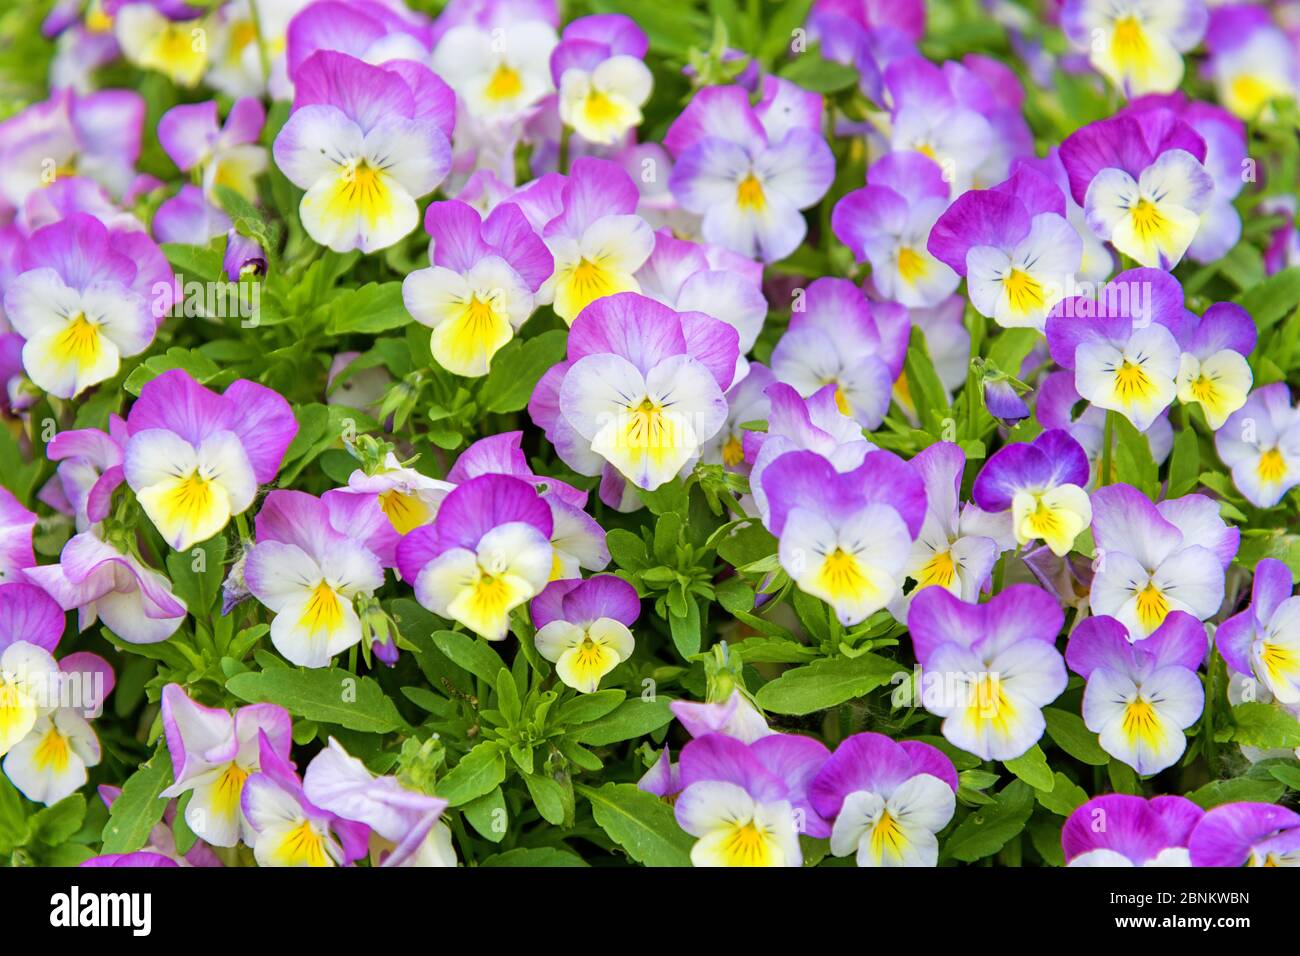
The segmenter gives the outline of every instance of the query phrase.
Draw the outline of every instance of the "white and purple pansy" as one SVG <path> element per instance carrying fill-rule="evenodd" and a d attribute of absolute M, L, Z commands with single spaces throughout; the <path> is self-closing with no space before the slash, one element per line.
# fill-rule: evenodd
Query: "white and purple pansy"
<path fill-rule="evenodd" d="M 1300 867 L 1300 814 L 1285 806 L 1255 802 L 1241 802 L 1221 805 L 1206 812 L 1187 839 L 1191 865 L 1221 867 Z"/>
<path fill-rule="evenodd" d="M 1179 796 L 1159 796 L 1148 800 L 1143 797 L 1117 793 L 1096 797 L 1082 804 L 1071 813 L 1063 828 L 1061 838 L 1066 865 L 1072 867 L 1185 867 L 1191 865 L 1188 847 L 1190 836 L 1206 812 L 1190 800 Z"/>
<path fill-rule="evenodd" d="M 1090 64 L 1130 97 L 1151 93 L 1167 93 L 1177 88 L 1185 72 L 1182 55 L 1196 47 L 1205 33 L 1209 18 L 1205 0 L 1065 0 L 1060 12 L 1061 26 L 1069 40 L 1079 49 L 1088 51 Z"/>
<path fill-rule="evenodd" d="M 1255 567 L 1250 604 L 1246 609 L 1224 621 L 1215 632 L 1215 643 L 1224 660 L 1234 673 L 1261 681 L 1275 699 L 1286 705 L 1300 704 L 1300 596 L 1293 596 L 1293 576 L 1287 565 L 1277 559 L 1264 558 Z"/>
<path fill-rule="evenodd" d="M 1230 416 L 1245 405 L 1253 383 L 1253 374 L 1247 358 L 1255 347 L 1257 336 L 1256 324 L 1242 306 L 1222 301 L 1211 306 L 1186 333 L 1176 382 L 1179 401 L 1199 405 L 1211 429 L 1217 431 L 1222 428 Z"/>
<path fill-rule="evenodd" d="M 1292 405 L 1289 386 L 1284 382 L 1276 382 L 1255 389 L 1240 409 L 1233 413 L 1215 434 L 1215 446 L 1220 459 L 1230 470 L 1234 485 L 1249 502 L 1260 508 L 1272 508 L 1278 505 L 1289 490 L 1300 483 L 1300 410 Z"/>
<path fill-rule="evenodd" d="M 550 70 L 558 95 L 558 110 L 561 121 L 589 143 L 608 146 L 617 143 L 642 122 L 641 108 L 649 97 L 653 86 L 653 75 L 643 62 L 648 46 L 647 34 L 629 17 L 621 14 L 598 14 L 575 19 L 565 26 L 560 42 L 550 54 Z"/>
<path fill-rule="evenodd" d="M 539 654 L 556 665 L 556 676 L 566 685 L 582 693 L 595 693 L 601 679 L 632 654 L 635 644 L 630 628 L 640 614 L 640 598 L 632 585 L 614 575 L 598 575 L 585 580 L 561 580 L 550 583 L 529 605 L 533 625 L 537 628 L 535 643 Z"/>

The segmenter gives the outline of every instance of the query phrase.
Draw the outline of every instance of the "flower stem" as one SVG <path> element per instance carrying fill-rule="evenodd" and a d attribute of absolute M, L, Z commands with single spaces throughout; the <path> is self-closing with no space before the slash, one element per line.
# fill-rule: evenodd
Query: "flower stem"
<path fill-rule="evenodd" d="M 1111 482 L 1116 411 L 1107 410 L 1106 414 L 1098 482 L 1099 487 L 1106 485 Z"/>

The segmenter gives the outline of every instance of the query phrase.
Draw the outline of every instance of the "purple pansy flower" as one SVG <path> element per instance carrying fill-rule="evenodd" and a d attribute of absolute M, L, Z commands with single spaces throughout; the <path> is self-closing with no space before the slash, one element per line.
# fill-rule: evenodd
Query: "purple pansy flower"
<path fill-rule="evenodd" d="M 261 101 L 248 96 L 235 101 L 223 125 L 218 126 L 218 105 L 214 100 L 173 107 L 158 120 L 158 141 L 181 172 L 201 171 L 205 193 L 210 201 L 217 201 L 216 186 L 221 185 L 232 189 L 251 202 L 257 201 L 256 177 L 265 171 L 268 161 L 266 149 L 257 144 L 266 118 Z"/>
<path fill-rule="evenodd" d="M 653 86 L 652 74 L 642 61 L 648 47 L 647 35 L 630 17 L 619 14 L 600 14 L 576 19 L 567 24 L 550 58 L 551 75 L 558 92 L 559 119 L 591 144 L 613 145 L 642 122 L 641 108 L 649 97 Z"/>
<path fill-rule="evenodd" d="M 1022 755 L 1036 743 L 1046 729 L 1042 709 L 1064 691 L 1068 681 L 1065 664 L 1054 645 L 1065 615 L 1050 594 L 1032 585 L 1014 583 L 983 605 L 964 602 L 942 588 L 925 588 L 912 602 L 907 621 L 917 661 L 924 668 L 922 702 L 925 709 L 944 718 L 941 731 L 949 742 L 986 760 L 1008 760 Z"/>
<path fill-rule="evenodd" d="M 1291 488 L 1300 483 L 1300 411 L 1292 406 L 1289 388 L 1285 382 L 1277 382 L 1260 387 L 1252 392 L 1242 407 L 1231 415 L 1215 435 L 1215 446 L 1220 458 L 1230 470 L 1235 487 L 1256 507 L 1271 508 L 1277 505 Z"/>
<path fill-rule="evenodd" d="M 416 200 L 434 190 L 445 177 L 451 165 L 450 137 L 454 123 L 454 94 L 435 74 L 414 61 L 398 60 L 376 67 L 342 53 L 322 51 L 313 54 L 296 73 L 294 110 L 272 145 L 276 164 L 293 183 L 306 191 L 298 209 L 305 229 L 312 238 L 339 253 L 357 249 L 367 253 L 391 246 L 417 227 L 419 220 Z"/>
<path fill-rule="evenodd" d="M 1283 806 L 1261 803 L 1242 802 L 1222 805 L 1209 810 L 1193 830 L 1187 842 L 1192 866 L 1239 867 L 1287 867 L 1300 866 L 1300 814 Z"/>
<path fill-rule="evenodd" d="M 1277 559 L 1266 558 L 1259 561 L 1255 569 L 1250 606 L 1221 624 L 1215 634 L 1215 642 L 1225 661 L 1234 672 L 1260 680 L 1275 698 L 1286 705 L 1300 704 L 1300 596 L 1292 596 L 1292 574 L 1288 566 Z"/>
<path fill-rule="evenodd" d="M 745 458 L 745 436 L 750 433 L 742 427 L 747 423 L 768 420 L 772 404 L 766 390 L 776 381 L 769 367 L 756 363 L 749 363 L 746 372 L 725 394 L 728 405 L 727 417 L 722 427 L 704 447 L 702 460 L 709 463 L 722 463 L 727 469 L 744 473 L 750 470 Z"/>
<path fill-rule="evenodd" d="M 848 193 L 836 204 L 832 216 L 832 228 L 837 238 L 852 250 L 857 261 L 871 262 L 871 283 L 880 296 L 911 308 L 936 306 L 955 291 L 960 279 L 951 267 L 935 258 L 926 245 L 932 228 L 949 204 L 950 187 L 937 163 L 919 152 L 898 152 L 885 155 L 869 166 L 866 187 Z"/>
<path fill-rule="evenodd" d="M 675 700 L 670 703 L 670 708 L 687 733 L 696 738 L 713 733 L 719 733 L 749 743 L 776 732 L 771 729 L 761 713 L 746 695 L 736 688 L 723 701 L 703 702 Z"/>
<path fill-rule="evenodd" d="M 895 303 L 869 303 L 859 288 L 847 279 L 824 277 L 811 282 L 792 314 L 789 327 L 773 350 L 770 364 L 777 379 L 794 387 L 805 398 L 832 384 L 838 409 L 869 431 L 880 426 L 889 408 L 893 383 L 901 374 L 911 329 L 905 308 Z"/>
<path fill-rule="evenodd" d="M 1293 39 L 1275 21 L 1269 6 L 1241 3 L 1218 6 L 1212 10 L 1205 39 L 1210 55 L 1206 68 L 1215 85 L 1219 101 L 1242 120 L 1254 120 L 1267 110 L 1271 101 L 1295 96 L 1300 89 L 1300 65 L 1295 52 Z"/>
<path fill-rule="evenodd" d="M 1130 97 L 1153 92 L 1161 93 L 1173 91 L 1182 79 L 1184 68 L 1182 55 L 1197 46 L 1206 30 L 1208 15 L 1205 0 L 1065 0 L 1060 14 L 1062 29 L 1077 49 L 1088 51 L 1091 64 Z"/>
<path fill-rule="evenodd" d="M 936 866 L 938 854 L 936 835 L 951 819 L 956 807 L 957 773 L 950 759 L 935 747 L 918 741 L 897 742 L 880 733 L 859 733 L 844 739 L 817 772 L 809 788 L 812 805 L 823 818 L 834 821 L 831 836 L 831 852 L 837 856 L 855 855 L 858 866 Z"/>
<path fill-rule="evenodd" d="M 1090 480 L 1090 468 L 1087 456 L 1081 445 L 1065 430 L 1053 429 L 1042 433 L 1031 442 L 1008 444 L 991 456 L 978 475 L 971 491 L 977 506 L 989 512 L 1011 511 L 1016 540 L 1021 546 L 1040 538 L 1060 557 L 1072 550 L 1075 539 L 1092 521 L 1092 510 L 1086 488 Z"/>
<path fill-rule="evenodd" d="M 554 559 L 550 541 L 553 525 L 551 510 L 530 484 L 512 476 L 489 474 L 470 479 L 448 494 L 432 524 L 423 526 L 404 536 L 397 549 L 397 560 L 403 579 L 412 583 L 419 604 L 440 615 L 457 621 L 488 640 L 503 640 L 508 630 L 510 611 L 539 594 L 548 581 Z"/>
<path fill-rule="evenodd" d="M 181 552 L 220 533 L 232 517 L 250 508 L 259 485 L 271 483 L 299 426 L 287 401 L 273 390 L 244 379 L 235 380 L 221 396 L 199 384 L 186 371 L 175 368 L 145 383 L 126 420 L 129 432 L 123 465 L 125 478 L 145 512 L 170 546 Z"/>
<path fill-rule="evenodd" d="M 241 799 L 248 777 L 259 770 L 268 753 L 273 752 L 286 759 L 291 746 L 291 718 L 284 708 L 271 704 L 254 704 L 238 708 L 233 714 L 223 709 L 203 706 L 192 700 L 178 683 L 165 685 L 162 695 L 162 722 L 174 774 L 174 783 L 161 793 L 165 797 L 178 797 L 187 792 L 193 793 L 185 809 L 185 820 L 193 832 L 211 845 L 229 847 L 253 836 L 248 821 L 241 811 Z"/>
<path fill-rule="evenodd" d="M 1194 403 L 1200 406 L 1212 430 L 1219 431 L 1232 414 L 1245 406 L 1253 381 L 1253 374 L 1247 358 L 1255 347 L 1257 336 L 1255 323 L 1243 308 L 1233 303 L 1222 302 L 1211 306 L 1186 333 L 1176 382 L 1179 400 L 1186 404 Z"/>
<path fill-rule="evenodd" d="M 497 126 L 517 120 L 554 90 L 549 60 L 558 42 L 555 27 L 558 18 L 553 4 L 535 3 L 472 2 L 461 5 L 471 10 L 468 16 L 456 12 L 454 3 L 438 18 L 431 66 L 453 87 L 469 115 L 486 124 Z"/>
<path fill-rule="evenodd" d="M 1138 489 L 1123 483 L 1104 487 L 1092 493 L 1092 532 L 1097 551 L 1090 601 L 1094 613 L 1118 618 L 1135 641 L 1153 633 L 1173 610 L 1185 611 L 1203 622 L 1217 612 L 1224 598 L 1224 572 L 1238 550 L 1240 531 L 1223 523 L 1216 501 L 1202 495 L 1190 495 L 1154 504 Z"/>
<path fill-rule="evenodd" d="M 23 570 L 36 564 L 33 546 L 33 530 L 37 522 L 37 516 L 26 508 L 7 488 L 0 487 L 0 583 L 24 580 Z"/>
<path fill-rule="evenodd" d="M 128 437 L 127 423 L 114 413 L 109 418 L 109 433 L 93 429 L 77 429 L 58 432 L 48 444 L 46 450 L 48 459 L 60 462 L 54 480 L 76 523 L 77 530 L 83 531 L 108 516 L 114 492 L 124 480 L 124 447 Z M 42 500 L 49 500 L 43 490 Z"/>
<path fill-rule="evenodd" d="M 539 655 L 556 664 L 556 675 L 565 685 L 584 693 L 595 693 L 602 678 L 632 654 L 635 644 L 630 628 L 640 613 L 640 600 L 633 586 L 613 575 L 599 575 L 585 580 L 564 580 L 551 582 L 530 604 L 532 623 L 537 628 L 535 642 Z"/>
<path fill-rule="evenodd" d="M 1098 407 L 1123 413 L 1139 431 L 1146 431 L 1176 397 L 1181 351 L 1178 340 L 1183 336 L 1187 317 L 1181 288 L 1176 280 L 1156 269 L 1134 269 L 1121 274 L 1101 290 L 1098 299 L 1076 296 L 1062 300 L 1050 311 L 1045 328 L 1052 358 L 1064 368 L 1073 371 L 1077 393 Z"/>
<path fill-rule="evenodd" d="M 786 257 L 801 244 L 808 227 L 800 211 L 819 201 L 833 182 L 835 160 L 821 133 L 821 97 L 795 88 L 790 95 L 799 100 L 799 110 L 753 108 L 745 90 L 738 86 L 701 88 L 670 128 L 663 142 L 676 159 L 669 182 L 673 193 L 684 208 L 703 217 L 702 234 L 705 240 L 768 263 Z M 766 76 L 765 91 L 773 93 L 768 105 L 787 99 L 776 95 L 776 88 L 789 82 Z"/>
<path fill-rule="evenodd" d="M 321 499 L 300 491 L 275 490 L 266 497 L 256 519 L 256 542 L 245 552 L 244 579 L 249 591 L 274 613 L 270 637 L 275 648 L 293 664 L 310 667 L 326 667 L 333 657 L 361 642 L 363 635 L 363 624 L 354 607 L 354 598 L 368 598 L 384 583 L 383 565 L 376 551 L 385 553 L 392 562 L 397 538 L 375 499 L 333 491 Z"/>
<path fill-rule="evenodd" d="M 967 279 L 967 291 L 976 310 L 1004 327 L 1029 327 L 1042 329 L 1049 311 L 1065 294 L 1081 264 L 1082 246 L 1077 233 L 1065 218 L 1065 196 L 1054 181 L 1023 164 L 1009 179 L 990 189 L 969 191 L 958 197 L 936 222 L 927 242 L 930 253 Z"/>
<path fill-rule="evenodd" d="M 1079 128 L 1061 143 L 1059 154 L 1068 174 L 1071 194 L 1084 209 L 1086 220 L 1097 236 L 1149 268 L 1173 269 L 1190 247 L 1214 190 L 1214 181 L 1203 165 L 1206 157 L 1206 141 L 1172 111 L 1156 109 L 1122 114 Z"/>
<path fill-rule="evenodd" d="M 1175 765 L 1186 748 L 1185 729 L 1195 723 L 1204 708 L 1204 690 L 1196 672 L 1208 648 L 1204 626 L 1189 614 L 1173 610 L 1150 636 L 1133 643 L 1124 624 L 1112 617 L 1096 616 L 1084 619 L 1072 633 L 1066 652 L 1067 665 L 1087 681 L 1082 710 L 1086 726 L 1099 735 L 1101 748 L 1145 777 Z"/>
<path fill-rule="evenodd" d="M 475 377 L 486 375 L 495 352 L 505 345 L 536 308 L 535 294 L 552 274 L 554 261 L 544 242 L 537 236 L 519 208 L 511 203 L 500 204 L 484 221 L 473 207 L 457 200 L 429 204 L 424 226 L 432 238 L 430 250 L 431 267 L 410 272 L 403 281 L 403 300 L 412 317 L 433 329 L 430 346 L 435 361 L 454 374 Z"/>
<path fill-rule="evenodd" d="M 779 539 L 779 563 L 803 592 L 828 602 L 843 625 L 853 626 L 892 602 L 901 590 L 912 546 L 922 528 L 926 511 L 926 490 L 920 475 L 894 454 L 886 451 L 870 451 L 855 470 L 840 474 L 831 462 L 812 452 L 798 451 L 782 455 L 763 471 L 762 480 L 769 507 L 767 526 Z"/>
<path fill-rule="evenodd" d="M 1062 844 L 1067 867 L 1185 867 L 1191 865 L 1187 848 L 1190 836 L 1205 812 L 1190 800 L 1179 796 L 1159 796 L 1149 800 L 1127 794 L 1108 794 L 1091 799 L 1074 810 L 1062 829 Z"/>

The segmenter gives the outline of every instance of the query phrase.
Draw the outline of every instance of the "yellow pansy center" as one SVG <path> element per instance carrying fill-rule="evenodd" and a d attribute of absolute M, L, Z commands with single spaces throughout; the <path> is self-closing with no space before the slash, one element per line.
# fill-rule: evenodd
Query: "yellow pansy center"
<path fill-rule="evenodd" d="M 586 97 L 583 107 L 587 120 L 592 124 L 598 126 L 616 121 L 622 114 L 618 104 L 606 94 L 599 90 L 593 88 Z"/>
<path fill-rule="evenodd" d="M 740 867 L 765 867 L 774 865 L 770 837 L 753 820 L 734 826 L 722 845 L 723 860 L 727 866 Z"/>
<path fill-rule="evenodd" d="M 724 465 L 734 468 L 744 462 L 743 440 L 737 435 L 731 434 L 722 447 L 721 453 Z"/>
<path fill-rule="evenodd" d="M 285 835 L 277 855 L 281 863 L 286 866 L 326 867 L 332 864 L 326 852 L 324 839 L 309 820 L 304 820 Z"/>
<path fill-rule="evenodd" d="M 373 167 L 363 158 L 344 168 L 338 178 L 328 202 L 327 217 L 334 219 L 360 214 L 373 229 L 380 219 L 389 215 L 392 209 L 392 197 L 382 170 Z"/>
<path fill-rule="evenodd" d="M 1115 372 L 1115 391 L 1118 398 L 1124 402 L 1131 402 L 1146 398 L 1153 391 L 1154 385 L 1142 365 L 1130 362 L 1126 358 Z"/>
<path fill-rule="evenodd" d="M 926 587 L 932 585 L 947 587 L 951 584 L 956 574 L 956 564 L 950 551 L 936 551 L 921 570 L 918 587 Z"/>
<path fill-rule="evenodd" d="M 1112 36 L 1112 55 L 1117 62 L 1131 64 L 1146 63 L 1150 55 L 1149 44 L 1142 23 L 1136 16 L 1128 15 L 1117 20 L 1114 26 Z"/>
<path fill-rule="evenodd" d="M 55 727 L 51 726 L 39 743 L 33 755 L 33 761 L 39 767 L 44 768 L 55 773 L 63 773 L 68 767 L 70 760 L 71 752 L 68 739 Z"/>
<path fill-rule="evenodd" d="M 1014 267 L 1003 281 L 1009 304 L 1015 312 L 1026 313 L 1042 308 L 1045 304 L 1045 297 L 1042 285 L 1028 273 Z"/>
<path fill-rule="evenodd" d="M 158 504 L 163 522 L 169 526 L 200 524 L 212 511 L 215 504 L 213 485 L 211 481 L 205 478 L 195 469 L 191 474 L 173 483 L 171 487 L 159 500 Z"/>
<path fill-rule="evenodd" d="M 387 516 L 394 529 L 400 534 L 405 534 L 411 530 L 428 522 L 431 516 L 429 507 L 417 496 L 408 494 L 392 489 L 379 495 L 380 508 Z"/>
<path fill-rule="evenodd" d="M 325 582 L 321 580 L 312 591 L 301 619 L 301 626 L 312 633 L 332 634 L 341 626 L 343 618 L 343 608 L 338 593 Z"/>
<path fill-rule="evenodd" d="M 520 73 L 505 63 L 501 63 L 496 68 L 489 79 L 485 91 L 485 95 L 489 100 L 499 101 L 512 99 L 518 96 L 523 90 L 523 84 Z"/>
<path fill-rule="evenodd" d="M 582 257 L 572 269 L 569 279 L 575 299 L 587 304 L 596 299 L 613 294 L 617 291 L 608 271 L 599 263 Z"/>
<path fill-rule="evenodd" d="M 901 856 L 906 843 L 904 832 L 898 821 L 886 810 L 882 812 L 880 816 L 872 828 L 870 835 L 870 845 L 873 856 L 878 860 L 882 860 L 888 854 L 897 857 Z"/>
<path fill-rule="evenodd" d="M 1151 631 L 1158 627 L 1164 620 L 1170 610 L 1168 600 L 1158 587 L 1149 582 L 1136 596 L 1136 611 L 1138 618 L 1144 629 Z"/>
<path fill-rule="evenodd" d="M 838 547 L 826 556 L 820 570 L 819 583 L 822 590 L 836 599 L 843 597 L 856 597 L 871 585 L 863 573 L 858 561 L 854 555 Z"/>
<path fill-rule="evenodd" d="M 661 456 L 676 448 L 681 440 L 675 423 L 665 412 L 665 408 L 647 396 L 637 405 L 629 408 L 624 434 L 625 447 L 636 452 L 646 452 Z"/>
<path fill-rule="evenodd" d="M 980 717 L 987 721 L 1004 724 L 1012 706 L 1001 683 L 1000 676 L 986 672 L 981 674 L 974 683 L 972 705 Z"/>
<path fill-rule="evenodd" d="M 212 795 L 212 805 L 217 812 L 227 816 L 232 815 L 239 806 L 245 781 L 250 773 L 232 760 L 226 767 L 215 782 Z"/>
<path fill-rule="evenodd" d="M 1291 649 L 1283 645 L 1267 642 L 1263 642 L 1260 648 L 1259 657 L 1261 663 L 1271 679 L 1280 682 L 1300 669 L 1300 662 Z"/>
<path fill-rule="evenodd" d="M 1139 696 L 1126 705 L 1122 720 L 1122 729 L 1128 739 L 1133 742 L 1144 741 L 1153 745 L 1159 741 L 1159 719 L 1151 703 L 1143 697 Z"/>
<path fill-rule="evenodd" d="M 101 347 L 101 335 L 99 326 L 89 321 L 82 312 L 74 315 L 55 341 L 53 352 L 62 361 L 84 368 L 91 366 L 98 360 Z"/>
<path fill-rule="evenodd" d="M 901 278 L 908 283 L 914 283 L 929 271 L 926 260 L 920 253 L 908 246 L 901 246 L 898 252 L 898 262 L 897 267 Z"/>
<path fill-rule="evenodd" d="M 1142 242 L 1148 242 L 1165 233 L 1168 227 L 1168 222 L 1154 203 L 1145 198 L 1141 198 L 1130 210 L 1134 231 Z"/>
<path fill-rule="evenodd" d="M 1261 482 L 1274 483 L 1281 481 L 1285 474 L 1286 468 L 1285 460 L 1277 448 L 1273 448 L 1262 453 L 1256 466 L 1257 476 Z"/>
<path fill-rule="evenodd" d="M 751 171 L 737 186 L 736 200 L 738 206 L 743 210 L 756 213 L 765 210 L 766 202 L 762 184 Z"/>

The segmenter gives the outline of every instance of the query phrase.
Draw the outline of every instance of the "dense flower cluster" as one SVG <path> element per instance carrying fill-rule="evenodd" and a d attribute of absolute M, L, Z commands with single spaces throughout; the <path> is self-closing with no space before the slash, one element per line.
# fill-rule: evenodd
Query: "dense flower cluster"
<path fill-rule="evenodd" d="M 746 5 L 660 0 L 646 25 L 606 4 L 534 0 L 32 0 L 0 18 L 5 95 L 0 132 L 0 860 L 54 866 L 565 866 L 600 857 L 658 866 L 934 866 L 981 861 L 1052 866 L 1300 866 L 1300 422 L 1299 3 L 1115 0 L 927 5 L 918 0 L 774 0 Z"/>

